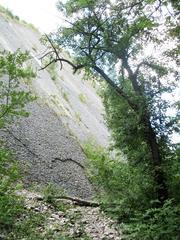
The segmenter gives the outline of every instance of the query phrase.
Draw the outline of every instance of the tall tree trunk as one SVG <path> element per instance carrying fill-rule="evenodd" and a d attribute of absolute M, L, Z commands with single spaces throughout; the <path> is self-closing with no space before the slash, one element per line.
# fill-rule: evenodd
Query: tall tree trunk
<path fill-rule="evenodd" d="M 168 198 L 168 189 L 166 184 L 166 180 L 162 166 L 162 158 L 157 140 L 156 134 L 151 124 L 150 117 L 147 110 L 147 107 L 144 107 L 144 113 L 142 117 L 142 123 L 145 127 L 146 135 L 146 141 L 151 153 L 151 160 L 152 158 L 151 164 L 153 165 L 154 175 L 154 181 L 156 190 L 156 194 L 157 198 L 159 201 L 159 205 L 163 205 L 164 201 Z M 107 76 L 103 70 L 96 66 L 94 66 L 94 70 L 95 70 L 105 79 L 107 83 L 109 83 L 111 87 L 113 87 L 117 94 L 124 98 L 132 109 L 138 114 L 142 111 L 139 111 L 142 106 L 138 106 L 138 104 L 132 103 L 132 102 L 120 88 Z M 127 60 L 123 58 L 123 65 L 127 71 L 129 75 L 129 78 L 131 82 L 135 92 L 139 97 L 143 97 L 144 93 L 140 86 L 139 86 L 137 81 L 137 77 L 133 72 L 128 64 Z"/>
<path fill-rule="evenodd" d="M 129 75 L 129 78 L 132 84 L 132 86 L 136 95 L 140 97 L 144 97 L 144 103 L 142 103 L 142 105 L 144 104 L 144 113 L 142 117 L 142 123 L 145 127 L 146 141 L 151 153 L 153 169 L 154 171 L 154 180 L 156 187 L 156 192 L 157 198 L 159 201 L 160 205 L 163 205 L 164 201 L 167 200 L 168 196 L 168 189 L 166 184 L 166 180 L 163 169 L 162 162 L 162 158 L 157 140 L 156 134 L 153 128 L 150 120 L 150 116 L 147 109 L 148 109 L 148 104 L 146 104 L 146 100 L 143 88 L 138 84 L 137 78 L 137 74 L 133 72 L 128 63 L 128 61 L 125 57 L 123 60 L 123 65 L 124 67 L 127 71 Z M 140 105 L 138 110 L 140 110 L 142 106 Z M 138 111 L 139 113 L 142 111 Z"/>
<path fill-rule="evenodd" d="M 148 117 L 146 116 L 144 120 L 144 124 L 145 124 L 147 130 L 146 135 L 147 133 L 147 143 L 150 149 L 152 158 L 152 162 L 154 170 L 154 179 L 156 186 L 156 192 L 157 198 L 159 201 L 161 206 L 164 202 L 168 197 L 168 189 L 166 183 L 166 178 L 164 174 L 162 163 L 162 157 L 160 152 L 158 143 L 157 142 L 157 138 L 153 128 L 150 121 Z"/>

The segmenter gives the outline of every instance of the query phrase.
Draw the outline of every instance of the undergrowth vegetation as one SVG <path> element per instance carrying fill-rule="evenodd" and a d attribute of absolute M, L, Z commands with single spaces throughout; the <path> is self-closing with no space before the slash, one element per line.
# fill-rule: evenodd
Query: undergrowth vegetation
<path fill-rule="evenodd" d="M 12 154 L 8 150 L 1 146 L 0 149 L 0 232 L 11 229 L 17 220 L 18 216 L 23 213 L 23 207 L 21 199 L 15 194 L 15 192 L 20 186 L 20 175 L 17 164 L 16 163 L 13 158 Z"/>
<path fill-rule="evenodd" d="M 25 209 L 24 201 L 21 197 L 17 195 L 17 190 L 21 190 L 23 186 L 21 180 L 20 168 L 11 150 L 7 149 L 4 143 L 0 141 L 0 238 L 12 240 L 15 239 L 46 239 L 45 237 L 41 237 L 37 229 L 42 222 L 44 217 L 38 213 L 34 213 L 30 210 Z M 28 113 L 25 109 L 26 102 L 27 103 L 34 100 L 35 98 L 30 92 L 21 90 L 20 85 L 22 79 L 30 80 L 36 76 L 35 72 L 30 68 L 26 62 L 30 59 L 28 52 L 22 53 L 19 49 L 14 53 L 4 51 L 0 53 L 0 124 L 0 129 L 6 130 L 6 126 L 19 117 L 28 116 Z"/>
<path fill-rule="evenodd" d="M 175 199 L 168 199 L 161 208 L 156 207 L 156 200 L 152 201 L 153 181 L 149 175 L 138 168 L 132 166 L 122 157 L 117 156 L 115 157 L 110 156 L 109 151 L 100 146 L 98 147 L 91 142 L 87 142 L 83 147 L 85 153 L 88 159 L 88 176 L 95 186 L 98 200 L 101 204 L 101 208 L 109 215 L 116 218 L 121 223 L 121 228 L 123 231 L 123 235 L 124 239 L 141 240 L 161 240 L 159 239 L 168 240 L 176 240 L 179 236 L 178 227 L 180 223 L 178 213 L 180 209 Z"/>

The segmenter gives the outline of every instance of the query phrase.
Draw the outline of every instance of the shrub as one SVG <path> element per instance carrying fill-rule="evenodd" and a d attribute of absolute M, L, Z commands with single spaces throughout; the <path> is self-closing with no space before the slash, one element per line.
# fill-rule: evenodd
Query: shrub
<path fill-rule="evenodd" d="M 23 208 L 21 199 L 15 194 L 15 190 L 17 189 L 19 185 L 18 182 L 20 178 L 20 173 L 19 173 L 17 165 L 13 159 L 13 157 L 8 150 L 2 147 L 0 147 L 0 230 L 10 229 L 16 221 L 17 217 L 23 212 Z"/>
<path fill-rule="evenodd" d="M 29 81 L 36 76 L 36 75 L 30 66 L 23 64 L 30 59 L 28 52 L 22 53 L 19 49 L 14 53 L 8 52 L 6 51 L 0 52 L 0 128 L 4 127 L 9 122 L 11 122 L 14 117 L 23 116 L 28 116 L 28 112 L 25 109 L 25 105 L 29 102 L 35 99 L 29 91 L 23 91 L 20 87 L 20 82 L 24 79 Z"/>
<path fill-rule="evenodd" d="M 107 213 L 118 218 L 118 220 L 122 222 L 121 227 L 123 234 L 123 239 L 134 240 L 178 240 L 180 232 L 179 231 L 180 219 L 178 214 L 180 209 L 176 199 L 172 200 L 167 200 L 163 206 L 158 208 L 153 207 L 157 204 L 157 200 L 151 201 L 152 195 L 153 182 L 148 175 L 135 167 L 130 165 L 124 159 L 110 157 L 109 153 L 103 147 L 95 147 L 90 143 L 86 143 L 83 148 L 89 160 L 88 174 L 90 178 L 95 184 L 98 190 L 98 197 L 101 203 L 102 209 Z"/>
<path fill-rule="evenodd" d="M 86 104 L 84 103 L 87 103 L 87 98 L 84 94 L 80 93 L 79 95 L 79 99 L 82 103 Z"/>
<path fill-rule="evenodd" d="M 66 212 L 66 211 L 69 207 L 69 205 L 64 203 L 64 202 L 59 199 L 58 198 L 58 197 L 63 196 L 67 195 L 66 194 L 65 191 L 61 188 L 53 184 L 50 183 L 46 186 L 42 187 L 42 192 L 44 196 L 44 200 L 48 203 L 49 203 L 55 207 L 57 209 L 61 211 Z"/>
<path fill-rule="evenodd" d="M 36 76 L 34 72 L 33 72 L 31 68 L 24 64 L 30 58 L 27 52 L 23 53 L 19 50 L 14 53 L 8 52 L 6 51 L 0 52 L 0 129 L 3 128 L 15 118 L 19 116 L 27 116 L 28 114 L 25 108 L 26 103 L 34 99 L 30 92 L 23 91 L 20 87 L 20 82 L 23 78 L 29 80 Z M 17 163 L 14 158 L 10 151 L 3 147 L 2 141 L 1 143 L 0 150 L 0 232 L 4 232 L 6 233 L 13 229 L 16 222 L 19 217 L 24 211 L 23 203 L 20 197 L 16 196 L 16 189 L 18 188 L 20 180 L 20 175 Z"/>
<path fill-rule="evenodd" d="M 141 213 L 137 214 L 135 218 L 131 219 L 131 223 L 122 226 L 124 229 L 124 235 L 125 233 L 124 239 L 133 240 L 178 240 L 180 232 L 179 229 L 180 222 L 179 213 L 180 208 L 178 206 L 174 206 L 172 200 L 167 200 L 169 201 L 166 201 L 162 208 L 152 208 L 147 210 L 143 213 Z"/>
<path fill-rule="evenodd" d="M 119 221 L 123 219 L 124 220 L 134 215 L 137 209 L 142 210 L 146 209 L 150 206 L 150 202 L 152 190 L 152 185 L 151 178 L 147 174 L 142 172 L 138 169 L 129 165 L 126 161 L 119 158 L 118 157 L 115 159 L 109 156 L 109 154 L 106 150 L 101 147 L 93 147 L 90 143 L 85 144 L 83 148 L 89 160 L 88 173 L 90 179 L 94 182 L 98 189 L 98 197 L 102 204 L 103 209 L 112 215 L 118 217 Z"/>

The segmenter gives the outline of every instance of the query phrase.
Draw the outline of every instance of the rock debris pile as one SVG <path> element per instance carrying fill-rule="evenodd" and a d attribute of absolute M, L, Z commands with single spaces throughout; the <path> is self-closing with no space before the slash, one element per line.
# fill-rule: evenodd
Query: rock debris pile
<path fill-rule="evenodd" d="M 74 206 L 72 201 L 66 200 L 61 200 L 61 208 L 60 210 L 48 203 L 44 201 L 42 195 L 32 192 L 26 191 L 28 190 L 24 190 L 18 193 L 24 197 L 26 209 L 32 209 L 30 210 L 44 214 L 47 216 L 44 226 L 40 227 L 39 231 L 45 232 L 50 230 L 54 232 L 54 234 L 58 233 L 62 233 L 66 236 L 73 238 L 71 239 L 106 240 L 121 240 L 121 234 L 115 221 L 109 218 L 101 211 L 99 207 L 94 207 Z"/>

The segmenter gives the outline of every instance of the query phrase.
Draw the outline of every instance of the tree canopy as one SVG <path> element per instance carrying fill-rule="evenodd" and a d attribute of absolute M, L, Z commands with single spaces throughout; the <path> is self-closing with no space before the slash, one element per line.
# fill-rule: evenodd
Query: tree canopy
<path fill-rule="evenodd" d="M 166 97 L 176 89 L 178 77 L 177 67 L 177 63 L 179 27 L 177 23 L 179 6 L 176 2 L 172 1 L 142 0 L 136 1 L 86 0 L 70 0 L 65 3 L 59 2 L 57 6 L 59 10 L 63 12 L 66 19 L 66 26 L 60 27 L 57 32 L 53 33 L 48 36 L 48 41 L 52 50 L 45 57 L 50 56 L 50 63 L 59 61 L 62 67 L 63 62 L 69 63 L 75 72 L 82 68 L 85 68 L 85 73 L 89 76 L 96 74 L 108 84 L 108 86 L 104 93 L 104 102 L 106 110 L 106 118 L 109 127 L 112 131 L 116 146 L 128 156 L 128 160 L 131 164 L 138 165 L 145 170 L 149 172 L 154 179 L 155 187 L 153 198 L 157 198 L 162 203 L 168 198 L 167 175 L 164 167 L 168 159 L 172 157 L 173 147 L 171 143 L 171 135 L 177 128 L 177 116 L 168 116 L 167 111 L 173 105 Z M 61 55 L 61 48 L 68 49 L 73 60 L 64 59 Z M 173 103 L 174 108 L 178 103 Z"/>

